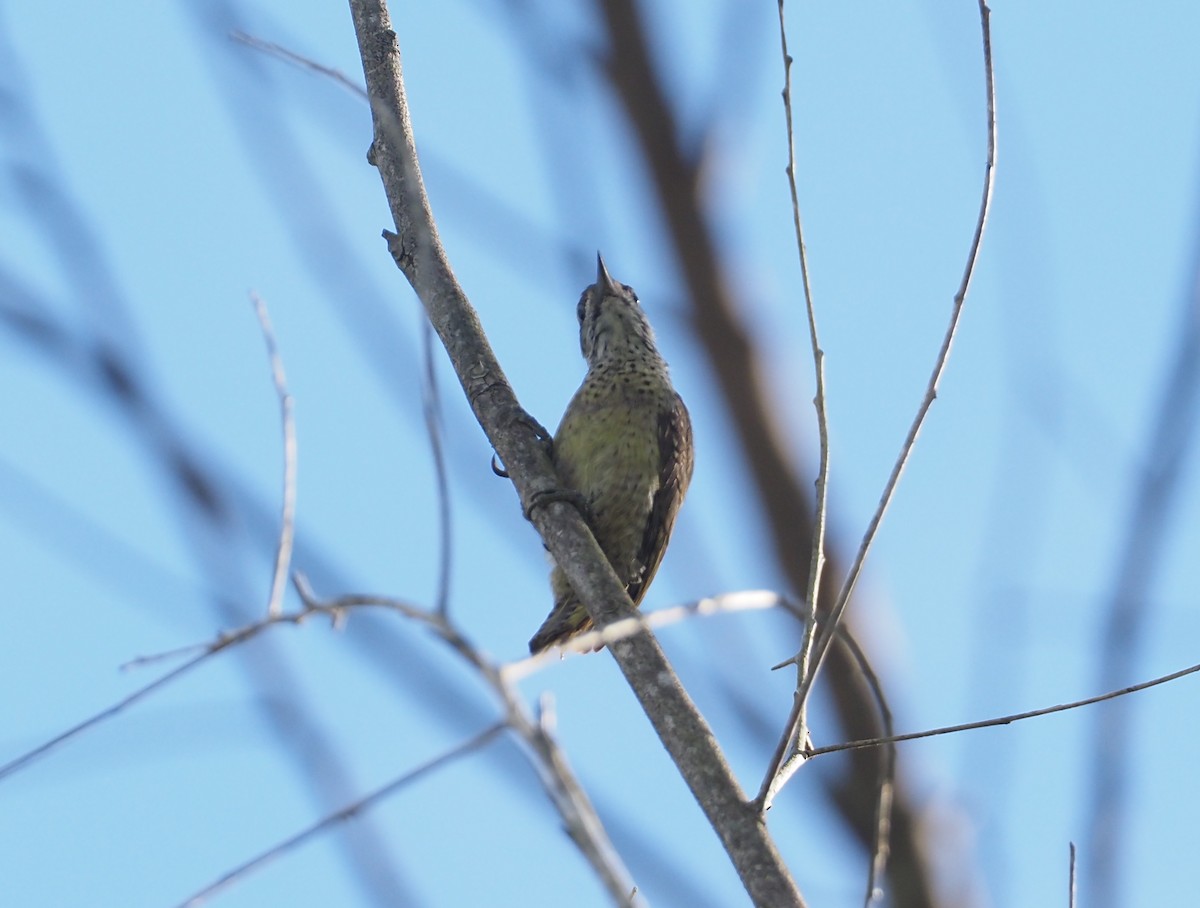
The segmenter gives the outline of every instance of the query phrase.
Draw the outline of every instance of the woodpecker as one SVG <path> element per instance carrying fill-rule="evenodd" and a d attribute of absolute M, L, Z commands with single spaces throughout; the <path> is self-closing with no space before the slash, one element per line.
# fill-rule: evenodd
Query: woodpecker
<path fill-rule="evenodd" d="M 639 606 L 659 566 L 693 471 L 693 438 L 689 412 L 671 382 L 667 366 L 656 347 L 652 329 L 632 287 L 614 281 L 598 253 L 596 282 L 585 289 L 577 305 L 581 349 L 589 370 L 566 410 L 553 439 L 552 454 L 561 483 L 580 496 L 584 514 L 596 539 L 635 605 Z M 591 618 L 571 587 L 565 573 L 555 565 L 550 578 L 555 607 L 528 644 L 533 655 L 591 628 Z"/>

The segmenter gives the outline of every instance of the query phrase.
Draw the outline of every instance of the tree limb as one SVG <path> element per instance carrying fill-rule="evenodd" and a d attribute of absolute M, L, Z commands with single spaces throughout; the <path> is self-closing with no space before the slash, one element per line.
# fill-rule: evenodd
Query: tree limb
<path fill-rule="evenodd" d="M 631 601 L 578 512 L 562 500 L 539 505 L 545 493 L 559 487 L 538 423 L 522 410 L 484 335 L 477 316 L 454 277 L 438 237 L 419 171 L 402 75 L 398 44 L 384 0 L 350 0 L 375 127 L 371 158 L 380 171 L 397 230 L 391 250 L 425 308 L 448 353 L 476 417 L 514 481 L 524 509 L 598 626 L 636 615 Z M 610 649 L 663 743 L 722 842 L 754 903 L 763 906 L 803 905 L 803 901 L 754 807 L 745 799 L 708 726 L 690 700 L 653 637 L 647 632 L 614 643 Z"/>

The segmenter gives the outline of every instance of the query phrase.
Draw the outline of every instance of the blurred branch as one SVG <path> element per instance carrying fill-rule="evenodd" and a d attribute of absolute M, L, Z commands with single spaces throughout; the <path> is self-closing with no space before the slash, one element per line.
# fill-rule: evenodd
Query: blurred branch
<path fill-rule="evenodd" d="M 1104 634 L 1104 643 L 1098 671 L 1100 685 L 1107 687 L 1124 683 L 1134 674 L 1141 651 L 1140 642 L 1152 614 L 1150 592 L 1171 534 L 1171 512 L 1180 499 L 1179 487 L 1191 462 L 1200 390 L 1200 223 L 1198 219 L 1189 286 L 1173 333 L 1179 342 L 1166 373 L 1153 425 L 1149 428 L 1127 518 L 1122 523 L 1127 533 L 1119 543 Z M 1133 757 L 1129 744 L 1137 738 L 1132 729 L 1131 704 L 1122 703 L 1096 712 L 1086 854 L 1091 869 L 1085 879 L 1086 891 L 1082 902 L 1092 908 L 1107 908 L 1121 903 L 1121 887 L 1117 876 L 1129 847 L 1125 844 L 1129 762 Z"/>
<path fill-rule="evenodd" d="M 567 504 L 547 497 L 558 485 L 543 439 L 546 433 L 519 405 L 442 250 L 421 178 L 407 105 L 396 36 L 383 0 L 350 0 L 375 126 L 371 157 L 380 172 L 397 229 L 390 248 L 421 301 L 446 348 L 474 412 L 512 478 L 523 507 L 598 627 L 634 614 L 632 603 L 577 510 Z M 651 634 L 645 633 L 616 643 L 609 648 L 659 736 L 723 844 L 750 896 L 757 904 L 780 906 L 803 904 L 798 892 L 764 825 L 742 793 L 711 732 L 691 702 Z"/>
<path fill-rule="evenodd" d="M 836 630 L 844 614 L 880 525 L 892 500 L 926 417 L 937 395 L 937 389 L 945 369 L 977 263 L 993 195 L 996 147 L 995 92 L 990 33 L 990 12 L 984 0 L 978 0 L 982 38 L 985 81 L 987 146 L 981 201 L 962 279 L 953 300 L 952 313 L 922 401 L 909 429 L 875 512 L 861 541 L 856 555 L 828 618 L 820 625 L 809 670 L 800 680 L 791 714 L 758 796 L 764 809 L 769 808 L 772 799 L 804 760 L 797 747 L 797 733 L 804 706 L 821 665 L 833 642 Z"/>

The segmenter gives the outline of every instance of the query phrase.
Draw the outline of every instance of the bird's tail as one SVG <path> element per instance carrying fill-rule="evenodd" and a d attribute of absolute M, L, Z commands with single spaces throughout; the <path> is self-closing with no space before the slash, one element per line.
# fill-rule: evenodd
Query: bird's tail
<path fill-rule="evenodd" d="M 592 621 L 584 606 L 572 597 L 556 605 L 529 643 L 530 653 L 535 655 L 555 645 L 561 644 L 592 628 Z"/>

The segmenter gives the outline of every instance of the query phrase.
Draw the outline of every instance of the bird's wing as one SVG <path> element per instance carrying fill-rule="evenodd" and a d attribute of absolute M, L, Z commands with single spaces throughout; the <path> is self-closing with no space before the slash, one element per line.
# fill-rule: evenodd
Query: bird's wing
<path fill-rule="evenodd" d="M 676 515 L 691 478 L 693 467 L 692 429 L 689 414 L 680 397 L 675 395 L 673 405 L 663 409 L 658 418 L 659 460 L 659 486 L 653 497 L 650 514 L 638 552 L 637 561 L 642 567 L 641 574 L 628 585 L 628 592 L 635 605 L 639 604 L 655 575 L 666 549 Z"/>

